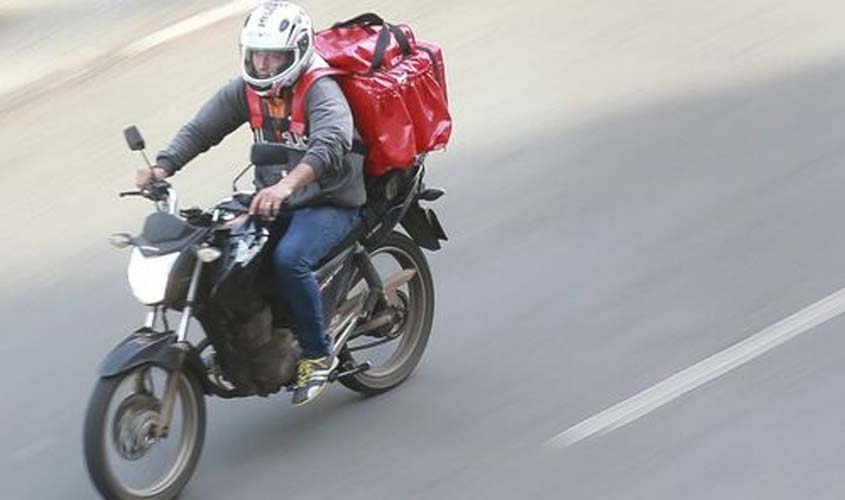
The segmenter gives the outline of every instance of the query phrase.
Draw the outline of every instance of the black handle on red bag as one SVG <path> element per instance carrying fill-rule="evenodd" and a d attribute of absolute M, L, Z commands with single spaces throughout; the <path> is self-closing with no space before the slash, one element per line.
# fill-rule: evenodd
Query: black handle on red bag
<path fill-rule="evenodd" d="M 390 36 L 393 35 L 401 49 L 404 57 L 411 56 L 411 46 L 407 37 L 401 30 L 401 29 L 386 22 L 378 14 L 367 12 L 348 20 L 336 23 L 331 28 L 345 28 L 355 26 L 369 27 L 370 26 L 382 26 L 375 47 L 373 59 L 369 72 L 371 74 L 379 70 L 383 64 L 387 48 L 390 42 Z"/>
<path fill-rule="evenodd" d="M 361 26 L 382 25 L 386 24 L 381 17 L 374 13 L 365 13 L 346 21 L 335 23 L 331 28 L 343 28 L 353 26 Z"/>
<path fill-rule="evenodd" d="M 395 38 L 402 51 L 404 57 L 409 57 L 411 54 L 411 47 L 408 39 L 401 29 L 388 23 L 384 23 L 383 27 L 378 37 L 374 51 L 373 60 L 369 72 L 373 73 L 379 70 L 383 64 L 387 48 L 390 42 L 391 35 Z"/>

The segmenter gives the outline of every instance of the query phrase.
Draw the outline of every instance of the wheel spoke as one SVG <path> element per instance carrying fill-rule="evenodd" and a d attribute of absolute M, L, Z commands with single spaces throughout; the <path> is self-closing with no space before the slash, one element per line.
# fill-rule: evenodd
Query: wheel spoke
<path fill-rule="evenodd" d="M 100 410 L 86 417 L 86 427 L 99 428 L 96 432 L 86 432 L 86 457 L 95 483 L 106 497 L 157 498 L 179 490 L 190 475 L 196 462 L 204 434 L 204 406 L 201 395 L 185 373 L 178 373 L 175 405 L 170 437 L 163 439 L 153 439 L 152 433 L 160 418 L 161 408 L 160 395 L 153 394 L 156 386 L 163 387 L 168 374 L 165 369 L 154 367 L 144 367 L 116 379 L 100 381 L 111 386 L 94 407 Z"/>
<path fill-rule="evenodd" d="M 397 340 L 398 337 L 394 337 L 392 338 L 388 337 L 388 338 L 381 339 L 376 341 L 361 345 L 352 347 L 347 347 L 348 352 L 354 352 L 364 350 L 391 342 Z"/>
<path fill-rule="evenodd" d="M 381 392 L 401 383 L 411 372 L 419 360 L 430 333 L 433 313 L 433 291 L 430 273 L 425 257 L 417 245 L 407 236 L 393 231 L 370 252 L 371 263 L 383 281 L 387 304 L 372 316 L 352 335 L 358 341 L 346 344 L 346 348 L 351 366 L 356 366 L 365 361 L 370 362 L 371 368 L 339 381 L 351 389 L 370 394 Z M 356 283 L 356 288 L 350 294 L 361 289 L 360 283 Z M 372 338 L 363 339 L 364 335 Z"/>

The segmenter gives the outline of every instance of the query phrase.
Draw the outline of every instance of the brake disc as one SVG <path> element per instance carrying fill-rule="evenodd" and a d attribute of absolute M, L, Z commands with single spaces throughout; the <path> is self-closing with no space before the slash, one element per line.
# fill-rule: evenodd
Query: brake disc
<path fill-rule="evenodd" d="M 141 459 L 155 443 L 154 430 L 159 418 L 161 406 L 159 400 L 149 394 L 139 393 L 133 393 L 124 399 L 118 407 L 113 420 L 112 437 L 114 446 L 120 456 L 126 460 L 133 461 Z"/>

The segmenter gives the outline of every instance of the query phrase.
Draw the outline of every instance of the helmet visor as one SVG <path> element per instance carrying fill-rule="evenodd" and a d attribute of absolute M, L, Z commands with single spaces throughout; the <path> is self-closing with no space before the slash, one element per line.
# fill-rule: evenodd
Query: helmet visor
<path fill-rule="evenodd" d="M 294 49 L 268 50 L 270 49 L 253 49 L 247 48 L 244 52 L 244 66 L 248 75 L 253 78 L 261 80 L 271 79 L 282 74 L 294 65 L 296 57 Z"/>

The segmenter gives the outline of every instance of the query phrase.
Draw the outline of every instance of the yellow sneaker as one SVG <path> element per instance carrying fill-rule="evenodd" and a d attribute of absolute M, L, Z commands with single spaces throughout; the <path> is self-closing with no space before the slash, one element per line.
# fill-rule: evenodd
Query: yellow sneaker
<path fill-rule="evenodd" d="M 328 356 L 314 359 L 300 358 L 298 365 L 298 371 L 296 388 L 293 395 L 292 402 L 295 406 L 300 406 L 315 400 L 324 392 L 328 385 L 328 379 L 331 372 L 338 367 L 339 361 L 337 357 L 331 357 L 331 360 Z"/>

